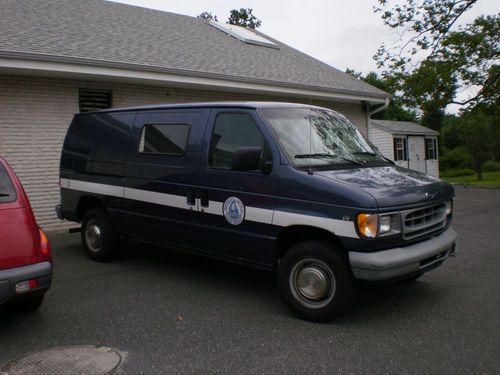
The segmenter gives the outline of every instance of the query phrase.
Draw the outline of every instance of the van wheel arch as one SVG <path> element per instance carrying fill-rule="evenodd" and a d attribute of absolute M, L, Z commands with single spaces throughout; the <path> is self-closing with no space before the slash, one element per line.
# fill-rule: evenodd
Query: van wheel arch
<path fill-rule="evenodd" d="M 302 242 L 314 240 L 331 244 L 336 249 L 347 259 L 348 255 L 343 245 L 336 235 L 326 230 L 315 227 L 298 225 L 294 225 L 285 228 L 279 235 L 274 249 L 275 259 L 275 267 L 278 263 L 291 248 Z"/>
<path fill-rule="evenodd" d="M 94 196 L 84 196 L 79 199 L 79 201 L 77 207 L 77 217 L 80 222 L 84 219 L 83 218 L 88 211 L 95 208 L 99 208 L 105 211 L 104 204 L 101 199 L 98 198 Z"/>

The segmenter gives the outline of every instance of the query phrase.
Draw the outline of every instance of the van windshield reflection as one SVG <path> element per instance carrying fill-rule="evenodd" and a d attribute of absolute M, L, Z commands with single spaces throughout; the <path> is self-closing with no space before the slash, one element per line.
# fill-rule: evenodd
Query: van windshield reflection
<path fill-rule="evenodd" d="M 363 165 L 367 163 L 380 162 L 385 163 L 387 162 L 377 149 L 367 141 L 350 121 L 342 115 L 333 111 L 316 108 L 267 108 L 260 111 L 276 135 L 280 144 L 290 160 L 297 166 L 323 166 L 343 164 L 354 164 Z"/>

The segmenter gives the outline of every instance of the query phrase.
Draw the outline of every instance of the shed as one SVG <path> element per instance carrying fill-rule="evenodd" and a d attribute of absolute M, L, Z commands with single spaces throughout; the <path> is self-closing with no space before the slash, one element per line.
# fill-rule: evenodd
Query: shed
<path fill-rule="evenodd" d="M 371 119 L 369 127 L 369 137 L 371 141 L 382 153 L 386 157 L 394 161 L 397 165 L 439 177 L 438 148 L 438 132 L 413 122 L 401 121 L 375 120 Z"/>

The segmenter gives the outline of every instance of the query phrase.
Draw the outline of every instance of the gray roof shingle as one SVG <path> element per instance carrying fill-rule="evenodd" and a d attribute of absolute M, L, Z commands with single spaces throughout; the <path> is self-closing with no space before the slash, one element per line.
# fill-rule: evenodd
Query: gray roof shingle
<path fill-rule="evenodd" d="M 0 0 L 0 56 L 14 56 L 89 63 L 100 65 L 117 65 L 184 74 L 208 76 L 251 82 L 277 84 L 293 87 L 313 88 L 322 91 L 354 94 L 380 98 L 389 97 L 387 93 L 374 87 L 267 36 L 278 45 L 277 49 L 247 44 L 226 34 L 198 18 L 101 0 Z"/>
<path fill-rule="evenodd" d="M 371 119 L 370 123 L 375 126 L 381 128 L 394 134 L 411 134 L 434 135 L 438 135 L 439 132 L 415 123 L 414 122 L 400 121 L 378 120 Z"/>

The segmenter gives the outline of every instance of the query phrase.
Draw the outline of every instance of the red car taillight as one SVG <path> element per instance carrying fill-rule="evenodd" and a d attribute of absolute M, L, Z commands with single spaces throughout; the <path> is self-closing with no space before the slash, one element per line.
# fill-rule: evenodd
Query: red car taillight
<path fill-rule="evenodd" d="M 45 257 L 50 257 L 51 253 L 51 251 L 50 244 L 46 235 L 41 228 L 39 228 L 40 244 L 40 248 L 41 254 Z"/>

